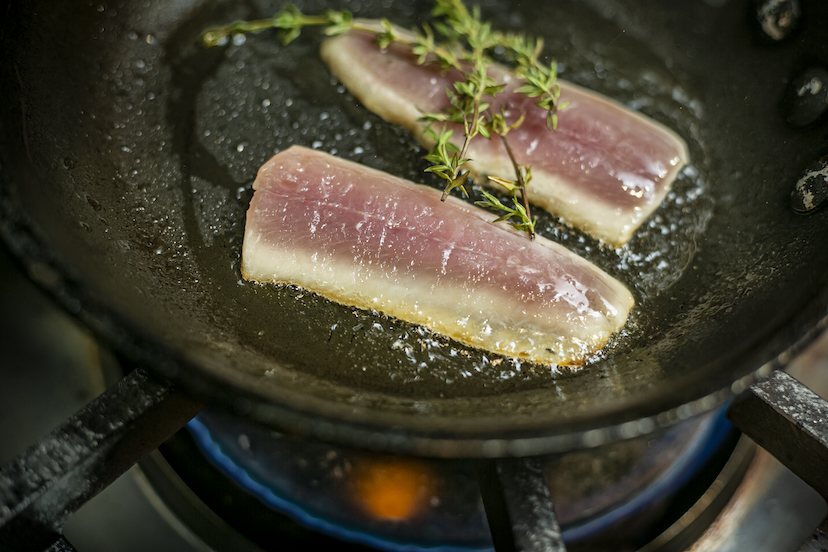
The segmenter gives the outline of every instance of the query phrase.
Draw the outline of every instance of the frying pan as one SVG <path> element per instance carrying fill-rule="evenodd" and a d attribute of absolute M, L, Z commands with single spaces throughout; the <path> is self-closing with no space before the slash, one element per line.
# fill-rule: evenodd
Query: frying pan
<path fill-rule="evenodd" d="M 787 359 L 819 331 L 828 312 L 828 216 L 823 210 L 801 217 L 790 208 L 791 189 L 806 167 L 827 153 L 825 118 L 791 126 L 784 100 L 797 74 L 828 61 L 828 5 L 808 2 L 794 35 L 777 43 L 762 37 L 750 2 L 484 1 L 483 14 L 503 30 L 518 30 L 546 38 L 546 52 L 563 63 L 561 76 L 609 95 L 672 127 L 688 141 L 692 159 L 664 204 L 625 248 L 610 249 L 542 214 L 540 232 L 587 257 L 630 287 L 638 301 L 630 322 L 602 353 L 581 370 L 560 371 L 489 355 L 381 314 L 343 307 L 292 286 L 259 286 L 240 280 L 239 262 L 244 216 L 257 166 L 293 143 L 319 148 L 419 182 L 429 183 L 415 138 L 370 114 L 331 77 L 317 55 L 320 38 L 311 31 L 286 47 L 269 31 L 207 50 L 196 43 L 202 29 L 238 18 L 264 18 L 279 9 L 279 2 L 148 1 L 139 3 L 36 0 L 5 5 L 0 33 L 0 167 L 3 237 L 38 282 L 120 351 L 192 395 L 277 428 L 354 445 L 435 456 L 502 456 L 553 452 L 643 434 L 718 406 Z M 387 17 L 405 26 L 423 22 L 431 4 L 360 1 L 359 17 Z M 299 6 L 306 12 L 357 5 L 308 1 Z"/>

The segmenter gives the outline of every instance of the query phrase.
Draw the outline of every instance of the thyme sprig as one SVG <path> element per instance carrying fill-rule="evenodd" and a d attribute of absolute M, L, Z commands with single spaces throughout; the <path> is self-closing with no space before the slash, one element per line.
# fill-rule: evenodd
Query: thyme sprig
<path fill-rule="evenodd" d="M 313 26 L 325 26 L 325 35 L 332 36 L 346 32 L 354 27 L 353 15 L 346 10 L 340 11 L 328 10 L 319 15 L 308 15 L 304 14 L 292 4 L 286 4 L 283 9 L 270 18 L 250 21 L 239 20 L 223 26 L 209 28 L 201 33 L 200 40 L 205 46 L 210 47 L 224 44 L 229 37 L 236 34 L 254 33 L 269 29 L 278 29 L 283 44 L 288 44 L 297 38 L 304 27 Z"/>
<path fill-rule="evenodd" d="M 355 30 L 375 33 L 380 48 L 387 48 L 394 43 L 408 44 L 420 64 L 438 64 L 443 71 L 455 70 L 462 76 L 446 92 L 450 106 L 440 112 L 423 112 L 421 120 L 426 123 L 424 134 L 434 145 L 424 158 L 432 164 L 424 171 L 433 173 L 445 181 L 443 200 L 455 189 L 468 196 L 465 186 L 469 173 L 465 165 L 471 160 L 468 156 L 471 141 L 480 136 L 489 139 L 497 135 L 504 145 L 514 169 L 516 180 L 488 177 L 511 193 L 513 206 L 508 206 L 488 192 L 482 192 L 484 199 L 476 204 L 502 213 L 495 221 L 509 220 L 512 226 L 534 238 L 535 219 L 531 216 L 526 189 L 531 180 L 531 167 L 518 163 L 508 142 L 507 133 L 523 124 L 524 115 L 509 123 L 503 107 L 497 112 L 493 107 L 494 100 L 506 87 L 494 77 L 492 53 L 497 50 L 515 66 L 515 73 L 525 81 L 515 92 L 534 99 L 537 106 L 546 111 L 546 125 L 554 131 L 558 123 L 557 112 L 565 107 L 568 102 L 559 102 L 560 90 L 555 62 L 544 65 L 540 60 L 544 41 L 515 33 L 503 33 L 492 29 L 491 24 L 482 20 L 478 6 L 468 10 L 461 0 L 435 0 L 432 23 L 412 32 L 400 31 L 386 19 L 382 19 L 379 26 L 353 18 L 351 12 L 328 10 L 319 15 L 306 15 L 290 3 L 271 18 L 251 21 L 237 21 L 224 26 L 208 29 L 201 34 L 201 41 L 208 46 L 222 45 L 232 34 L 254 32 L 274 28 L 279 30 L 282 41 L 287 44 L 296 39 L 304 27 L 321 26 L 325 35 L 332 36 Z M 453 124 L 463 128 L 461 145 L 453 141 Z"/>

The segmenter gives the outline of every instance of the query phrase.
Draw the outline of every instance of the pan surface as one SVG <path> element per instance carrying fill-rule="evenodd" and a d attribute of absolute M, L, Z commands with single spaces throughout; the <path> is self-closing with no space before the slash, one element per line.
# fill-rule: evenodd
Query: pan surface
<path fill-rule="evenodd" d="M 536 453 L 634 435 L 715 406 L 743 387 L 762 364 L 783 362 L 788 349 L 808 336 L 828 312 L 828 215 L 797 216 L 790 209 L 790 190 L 806 166 L 827 152 L 825 124 L 796 129 L 788 126 L 780 103 L 794 74 L 810 65 L 828 63 L 828 41 L 821 30 L 828 7 L 810 2 L 795 37 L 773 46 L 759 39 L 748 17 L 751 2 L 485 1 L 482 12 L 500 28 L 544 37 L 547 54 L 559 60 L 564 78 L 611 96 L 671 127 L 689 143 L 691 159 L 664 204 L 623 248 L 611 249 L 543 214 L 539 231 L 596 263 L 631 288 L 638 304 L 626 327 L 591 364 L 577 371 L 559 371 L 474 350 L 412 325 L 374 313 L 341 306 L 292 286 L 261 286 L 241 281 L 239 265 L 244 216 L 257 168 L 275 153 L 294 144 L 321 149 L 418 182 L 440 185 L 422 172 L 424 152 L 410 135 L 368 112 L 330 75 L 317 54 L 321 37 L 311 30 L 286 47 L 269 31 L 207 51 L 196 43 L 203 28 L 236 19 L 265 18 L 279 9 L 279 2 L 73 2 L 42 0 L 3 8 L 0 122 L 3 234 L 37 280 L 118 347 L 196 393 L 260 421 L 326 438 L 395 450 L 443 455 Z M 327 8 L 354 10 L 359 17 L 386 17 L 407 27 L 427 20 L 429 2 L 341 1 L 299 3 L 307 14 Z"/>

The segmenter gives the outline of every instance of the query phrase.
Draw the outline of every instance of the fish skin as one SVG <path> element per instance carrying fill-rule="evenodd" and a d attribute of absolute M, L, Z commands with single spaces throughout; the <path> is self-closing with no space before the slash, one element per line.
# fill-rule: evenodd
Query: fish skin
<path fill-rule="evenodd" d="M 242 277 L 260 283 L 294 284 L 345 305 L 375 310 L 428 328 L 466 344 L 511 357 L 560 366 L 579 366 L 605 345 L 609 337 L 623 327 L 634 302 L 628 290 L 615 279 L 563 247 L 541 237 L 533 241 L 504 224 L 491 224 L 491 214 L 456 198 L 441 203 L 439 190 L 416 184 L 361 165 L 295 145 L 273 157 L 261 167 L 254 183 L 255 192 L 248 209 L 242 255 Z"/>
<path fill-rule="evenodd" d="M 562 80 L 560 102 L 569 101 L 570 105 L 558 113 L 559 122 L 556 132 L 546 128 L 546 111 L 534 106 L 534 100 L 513 92 L 522 84 L 507 68 L 495 64 L 491 75 L 507 85 L 503 98 L 492 103 L 496 112 L 504 101 L 512 122 L 524 111 L 527 115 L 524 124 L 509 133 L 508 139 L 519 163 L 531 165 L 533 178 L 528 188 L 529 200 L 571 225 L 613 246 L 623 245 L 662 202 L 676 176 L 689 159 L 687 146 L 683 139 L 666 127 L 606 97 Z M 422 145 L 430 148 L 434 142 L 422 133 L 421 111 L 432 112 L 448 107 L 445 89 L 461 77 L 457 70 L 442 74 L 436 65 L 417 66 L 407 46 L 396 43 L 381 52 L 369 33 L 353 31 L 326 40 L 321 47 L 321 56 L 335 76 L 369 109 L 390 122 L 401 125 L 411 131 Z M 483 177 L 491 175 L 514 180 L 514 169 L 500 140 L 478 137 L 471 143 L 468 168 L 479 183 L 499 188 Z M 453 140 L 458 144 L 463 130 L 458 127 Z"/>

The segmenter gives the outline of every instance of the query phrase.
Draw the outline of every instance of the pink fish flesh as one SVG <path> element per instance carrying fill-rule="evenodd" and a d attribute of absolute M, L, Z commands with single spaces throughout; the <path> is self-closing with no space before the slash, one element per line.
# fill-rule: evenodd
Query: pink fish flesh
<path fill-rule="evenodd" d="M 374 310 L 423 326 L 471 346 L 517 358 L 554 365 L 581 365 L 625 324 L 634 299 L 623 285 L 584 259 L 541 237 L 534 241 L 504 225 L 491 223 L 491 214 L 453 197 L 441 203 L 440 192 L 321 152 L 295 146 L 276 155 L 260 168 L 254 184 L 255 192 L 247 214 L 242 256 L 242 275 L 250 281 L 295 284 L 345 305 Z"/>
<path fill-rule="evenodd" d="M 522 126 L 508 134 L 508 140 L 519 163 L 531 165 L 533 178 L 528 190 L 531 202 L 542 207 L 566 223 L 576 227 L 611 245 L 622 245 L 660 204 L 668 192 L 670 185 L 689 158 L 686 143 L 670 129 L 606 97 L 561 80 L 561 100 L 571 104 L 560 112 L 557 132 L 546 127 L 546 112 L 534 105 L 535 100 L 513 92 L 523 83 L 503 66 L 494 66 L 491 75 L 508 86 L 492 105 L 497 113 L 504 104 L 510 122 L 525 113 L 526 119 Z M 325 40 L 320 54 L 333 73 L 366 107 L 390 122 L 407 127 L 426 148 L 433 144 L 422 132 L 421 111 L 434 112 L 449 106 L 445 91 L 461 76 L 457 70 L 442 74 L 436 65 L 415 65 L 415 58 L 407 46 L 396 44 L 385 50 L 379 50 L 371 33 L 352 32 Z M 488 140 L 479 136 L 470 144 L 471 170 L 473 176 L 489 175 L 514 180 L 514 170 L 499 137 Z M 463 129 L 458 126 L 453 140 L 459 144 Z M 479 183 L 490 184 L 484 177 Z"/>

